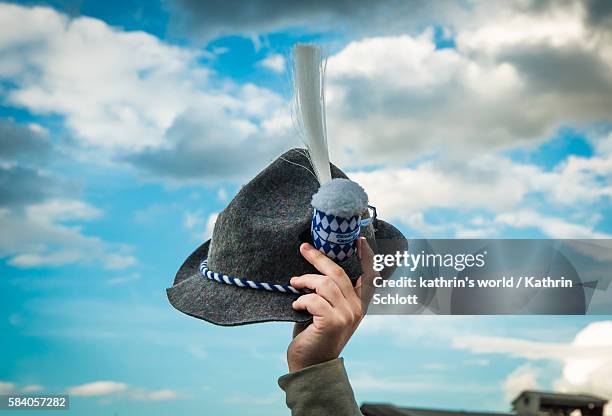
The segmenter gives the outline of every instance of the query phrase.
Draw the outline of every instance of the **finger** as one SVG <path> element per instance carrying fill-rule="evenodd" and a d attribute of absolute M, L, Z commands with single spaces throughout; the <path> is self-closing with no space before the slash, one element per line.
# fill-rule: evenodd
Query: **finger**
<path fill-rule="evenodd" d="M 335 307 L 346 301 L 346 299 L 335 281 L 326 276 L 310 274 L 294 277 L 290 280 L 290 284 L 297 289 L 307 288 L 315 291 L 319 295 L 321 296 L 333 306 Z"/>
<path fill-rule="evenodd" d="M 367 312 L 370 302 L 375 292 L 375 285 L 371 284 L 364 283 L 363 276 L 358 279 L 356 284 L 355 291 L 357 298 L 357 302 L 359 310 L 359 314 L 363 317 Z"/>
<path fill-rule="evenodd" d="M 379 274 L 374 271 L 374 253 L 367 241 L 364 237 L 360 237 L 358 241 L 358 249 L 360 256 L 363 274 L 359 279 L 354 290 L 360 300 L 361 300 L 362 304 L 368 304 L 374 292 L 373 279 Z"/>
<path fill-rule="evenodd" d="M 317 294 L 311 293 L 312 294 L 301 295 L 297 300 L 293 302 L 292 306 L 294 310 L 304 310 L 308 311 L 311 315 L 315 316 L 324 317 L 329 317 L 333 315 L 334 311 L 331 305 L 323 298 Z"/>
<path fill-rule="evenodd" d="M 322 253 L 307 243 L 303 243 L 300 247 L 300 251 L 303 257 L 318 270 L 318 271 L 334 280 L 343 294 L 345 298 L 349 299 L 354 294 L 353 287 L 348 277 L 342 268 Z"/>

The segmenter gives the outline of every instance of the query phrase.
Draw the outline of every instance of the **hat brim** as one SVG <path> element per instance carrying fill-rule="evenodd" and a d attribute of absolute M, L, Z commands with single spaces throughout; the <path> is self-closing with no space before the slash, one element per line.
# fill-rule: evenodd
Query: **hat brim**
<path fill-rule="evenodd" d="M 200 262 L 207 258 L 210 243 L 210 239 L 199 247 L 187 258 L 178 271 L 172 287 L 167 289 L 167 295 L 170 302 L 176 309 L 188 315 L 217 325 L 228 326 L 233 326 L 272 321 L 285 321 L 303 323 L 308 322 L 312 318 L 310 314 L 293 310 L 291 305 L 298 295 L 248 289 L 224 284 L 204 278 L 199 271 Z M 401 232 L 391 224 L 378 220 L 376 234 L 377 250 L 378 254 L 388 254 L 407 249 L 407 241 Z M 387 270 L 387 274 L 391 274 L 393 270 Z"/>

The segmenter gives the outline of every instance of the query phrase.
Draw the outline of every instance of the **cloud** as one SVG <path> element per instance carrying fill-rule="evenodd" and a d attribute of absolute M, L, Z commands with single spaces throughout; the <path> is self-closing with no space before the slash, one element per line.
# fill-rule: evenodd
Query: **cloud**
<path fill-rule="evenodd" d="M 371 171 L 352 172 L 350 176 L 364 187 L 372 203 L 382 208 L 381 213 L 387 216 L 406 219 L 408 214 L 432 208 L 476 207 L 486 208 L 494 212 L 508 209 L 521 201 L 527 193 L 539 190 L 550 183 L 552 178 L 534 166 L 514 164 L 510 160 L 492 156 L 483 156 L 465 160 L 439 160 L 422 163 L 413 168 L 384 168 Z"/>
<path fill-rule="evenodd" d="M 108 147 L 120 146 L 138 148 L 159 142 L 159 127 L 169 126 L 176 112 L 179 96 L 192 89 L 208 75 L 205 70 L 190 70 L 195 55 L 187 50 L 165 45 L 154 37 L 142 32 L 121 32 L 96 19 L 83 17 L 72 19 L 49 8 L 39 7 L 28 8 L 5 3 L 0 6 L 0 21 L 5 29 L 0 37 L 0 44 L 5 52 L 0 60 L 0 77 L 12 80 L 17 86 L 6 94 L 8 102 L 40 114 L 60 114 L 66 117 L 65 123 L 87 144 Z M 33 71 L 39 74 L 35 77 L 31 76 Z"/>
<path fill-rule="evenodd" d="M 14 383 L 12 383 L 4 381 L 0 381 L 0 394 L 6 394 L 10 393 L 14 391 L 16 387 Z"/>
<path fill-rule="evenodd" d="M 612 195 L 612 134 L 603 132 L 591 137 L 596 153 L 590 157 L 570 156 L 550 170 L 533 164 L 517 162 L 506 156 L 487 154 L 477 154 L 468 158 L 448 156 L 431 158 L 409 167 L 388 167 L 350 172 L 351 178 L 361 184 L 369 195 L 370 203 L 376 206 L 380 215 L 384 218 L 396 219 L 424 235 L 441 235 L 465 238 L 482 238 L 499 236 L 507 228 L 523 229 L 534 228 L 552 238 L 610 238 L 609 234 L 595 230 L 602 217 L 591 214 L 598 209 L 598 204 L 605 204 Z M 429 224 L 424 214 L 430 210 L 439 208 L 479 213 L 460 222 Z M 573 213 L 573 219 L 553 213 L 555 209 Z M 491 214 L 482 216 L 483 212 Z"/>
<path fill-rule="evenodd" d="M 441 233 L 450 228 L 456 237 L 489 237 L 508 225 L 506 214 L 535 194 L 556 206 L 574 208 L 580 204 L 604 201 L 612 195 L 609 178 L 612 173 L 611 141 L 592 158 L 571 157 L 552 171 L 499 156 L 500 151 L 541 142 L 564 124 L 583 126 L 610 118 L 605 109 L 612 107 L 611 53 L 601 28 L 593 28 L 587 16 L 596 5 L 567 2 L 562 5 L 491 7 L 476 1 L 473 19 L 468 19 L 450 3 L 425 7 L 410 17 L 413 6 L 393 4 L 403 28 L 400 35 L 383 31 L 337 47 L 328 60 L 328 128 L 333 159 L 343 166 L 357 170 L 354 178 L 366 185 L 373 203 L 382 206 L 383 216 L 396 218 L 425 233 Z M 62 115 L 80 151 L 95 151 L 101 160 L 124 161 L 136 167 L 143 178 L 173 183 L 210 184 L 219 180 L 244 181 L 296 141 L 287 100 L 270 90 L 251 84 L 239 85 L 218 75 L 208 66 L 206 53 L 194 48 L 170 45 L 147 33 L 115 29 L 100 20 L 82 17 L 72 19 L 51 9 L 1 5 L 0 18 L 10 27 L 28 27 L 0 37 L 5 53 L 0 59 L 0 78 L 12 81 L 6 100 L 37 114 Z M 307 6 L 262 2 L 254 15 L 240 8 L 226 20 L 217 19 L 228 11 L 212 5 L 178 2 L 208 34 L 231 32 L 239 21 L 244 32 L 251 24 L 255 32 L 294 23 L 294 12 Z M 494 213 L 484 224 L 428 224 L 425 213 L 432 208 L 457 208 Z M 545 233 L 559 236 L 556 226 L 585 235 L 598 235 L 593 224 L 558 223 L 535 204 L 526 210 L 547 219 Z M 441 28 L 407 30 L 407 23 L 433 7 L 443 9 Z M 351 2 L 351 22 L 362 13 L 375 20 L 389 5 Z M 342 12 L 349 4 L 314 3 L 307 11 L 324 19 Z M 20 174 L 32 189 L 53 189 L 43 185 L 46 172 L 30 168 Z M 438 48 L 440 29 L 457 48 Z M 76 256 L 65 253 L 49 262 L 63 263 Z M 587 63 L 589 68 L 576 77 L 576 66 Z M 49 197 L 31 192 L 32 203 Z M 271 16 L 261 11 L 274 6 L 278 11 Z M 117 257 L 109 266 L 130 263 Z M 453 25 L 444 26 L 445 17 L 453 18 Z M 528 37 L 514 30 L 524 27 Z"/>
<path fill-rule="evenodd" d="M 467 349 L 476 354 L 500 354 L 532 361 L 553 361 L 561 364 L 563 369 L 561 375 L 553 384 L 556 390 L 576 393 L 587 392 L 612 400 L 612 357 L 609 352 L 612 347 L 612 321 L 597 321 L 589 324 L 577 333 L 571 342 L 565 343 L 554 343 L 521 339 L 517 338 L 482 336 L 466 336 L 458 337 L 453 340 L 453 348 Z M 536 381 L 536 376 L 533 371 L 522 370 L 518 369 L 511 378 L 513 382 L 519 380 L 530 382 Z"/>
<path fill-rule="evenodd" d="M 328 1 L 324 0 L 284 2 L 277 0 L 260 0 L 252 2 L 250 7 L 245 7 L 237 0 L 233 0 L 220 4 L 213 1 L 175 0 L 169 3 L 173 27 L 205 42 L 226 35 L 240 35 L 254 38 L 281 30 L 302 31 L 306 30 L 348 34 L 358 37 L 412 32 L 423 26 L 423 22 L 435 21 L 451 28 L 481 25 L 492 16 L 530 15 L 541 20 L 568 10 L 574 12 L 588 31 L 602 35 L 612 32 L 612 14 L 606 0 L 572 1 L 562 2 L 535 0 L 508 2 L 501 7 L 482 0 L 472 0 L 465 2 L 442 1 L 430 2 L 420 0 L 404 1 Z M 527 33 L 532 36 L 538 31 L 538 25 L 521 27 L 520 33 Z M 548 24 L 540 32 L 550 29 Z"/>
<path fill-rule="evenodd" d="M 434 30 L 429 29 L 417 36 L 403 35 L 366 38 L 352 42 L 328 59 L 328 133 L 332 139 L 332 153 L 346 164 L 362 164 L 405 163 L 408 154 L 412 160 L 439 151 L 456 153 L 468 157 L 475 152 L 489 152 L 541 141 L 564 124 L 586 125 L 610 119 L 606 108 L 612 107 L 612 58 L 604 41 L 591 37 L 579 13 L 568 7 L 562 14 L 538 17 L 516 14 L 509 18 L 502 12 L 491 14 L 487 22 L 475 28 L 457 27 L 456 49 L 437 49 L 435 42 Z M 535 42 L 523 36 L 517 25 L 535 31 Z M 558 35 L 560 26 L 568 39 L 562 42 Z M 578 67 L 589 69 L 575 76 Z"/>
<path fill-rule="evenodd" d="M 271 54 L 267 56 L 267 57 L 257 63 L 262 67 L 268 69 L 279 74 L 284 73 L 286 68 L 286 64 L 284 56 L 280 54 Z"/>
<path fill-rule="evenodd" d="M 26 393 L 28 393 L 41 392 L 45 390 L 45 387 L 41 385 L 37 384 L 30 384 L 32 385 L 28 385 L 21 388 L 21 392 Z"/>
<path fill-rule="evenodd" d="M 608 31 L 612 31 L 612 8 L 609 2 L 605 0 L 589 0 L 586 2 L 587 18 L 588 22 L 593 26 L 597 28 L 601 28 Z"/>
<path fill-rule="evenodd" d="M 0 44 L 4 52 L 0 57 L 0 79 L 11 83 L 5 94 L 8 105 L 24 108 L 35 114 L 61 116 L 73 137 L 77 151 L 95 151 L 98 163 L 111 161 L 130 162 L 148 177 L 172 179 L 178 182 L 194 179 L 242 178 L 255 172 L 266 162 L 287 148 L 292 127 L 286 101 L 273 91 L 250 84 L 238 85 L 215 74 L 207 65 L 208 56 L 200 50 L 170 45 L 147 33 L 113 28 L 100 20 L 86 17 L 70 18 L 49 8 L 1 4 L 0 9 L 0 24 L 7 29 L 0 36 Z"/>
<path fill-rule="evenodd" d="M 26 126 L 18 124 L 12 120 L 8 119 L 0 119 L 0 159 L 11 160 L 24 160 L 39 163 L 46 161 L 50 155 L 51 151 L 51 145 L 48 138 L 40 128 L 36 125 Z"/>
<path fill-rule="evenodd" d="M 74 187 L 72 184 L 60 181 L 52 174 L 43 169 L 49 164 L 51 158 L 57 158 L 58 154 L 52 147 L 48 136 L 38 128 L 17 123 L 11 119 L 0 119 L 0 207 L 18 207 L 30 203 L 39 202 L 52 196 L 64 195 Z"/>
<path fill-rule="evenodd" d="M 129 393 L 129 397 L 134 400 L 147 401 L 155 401 L 172 400 L 180 398 L 182 396 L 177 392 L 172 390 L 166 389 L 160 390 L 148 391 L 140 389 L 135 389 Z"/>
<path fill-rule="evenodd" d="M 206 227 L 204 233 L 204 238 L 205 240 L 211 238 L 213 233 L 215 224 L 218 217 L 219 213 L 214 213 L 210 214 L 207 220 Z"/>
<path fill-rule="evenodd" d="M 539 229 L 546 235 L 552 238 L 561 239 L 608 239 L 612 238 L 611 234 L 596 231 L 591 227 L 584 225 L 571 223 L 562 219 L 543 215 L 537 212 L 530 210 L 518 210 L 497 215 L 495 221 L 518 229 L 522 228 L 531 227 Z"/>
<path fill-rule="evenodd" d="M 144 171 L 159 177 L 172 179 L 183 182 L 203 178 L 209 182 L 217 180 L 239 180 L 256 174 L 265 164 L 287 148 L 291 141 L 286 137 L 291 128 L 290 119 L 287 114 L 285 124 L 280 126 L 272 120 L 258 125 L 239 117 L 229 118 L 224 114 L 225 110 L 221 107 L 202 109 L 181 114 L 168 129 L 165 136 L 167 145 L 159 147 L 151 147 L 123 158 Z M 270 94 L 266 97 L 254 98 L 261 90 L 251 84 L 243 88 L 242 94 L 253 98 L 245 98 L 245 106 L 249 106 L 249 112 L 261 113 L 268 109 L 278 108 L 279 113 L 284 111 L 280 100 Z"/>
<path fill-rule="evenodd" d="M 67 389 L 68 393 L 73 396 L 92 397 L 126 398 L 131 400 L 146 401 L 153 401 L 170 400 L 180 398 L 180 394 L 175 391 L 167 389 L 157 390 L 148 390 L 131 386 L 125 383 L 113 381 L 97 381 L 71 387 Z"/>
<path fill-rule="evenodd" d="M 27 385 L 20 387 L 16 384 L 11 382 L 4 381 L 0 381 L 0 394 L 21 393 L 27 393 L 40 392 L 44 390 L 44 386 L 36 384 Z"/>
<path fill-rule="evenodd" d="M 117 269 L 129 267 L 136 263 L 136 259 L 131 255 L 128 247 L 108 243 L 97 237 L 83 235 L 79 226 L 65 224 L 69 222 L 91 220 L 97 218 L 102 214 L 100 210 L 81 201 L 65 199 L 50 199 L 38 204 L 29 205 L 19 212 L 0 208 L 0 228 L 4 231 L 0 236 L 0 257 L 10 257 L 9 264 L 18 267 L 58 266 L 75 263 L 94 264 L 110 269 Z"/>
<path fill-rule="evenodd" d="M 141 276 L 140 273 L 135 272 L 125 275 L 123 275 L 111 278 L 107 280 L 107 284 L 110 285 L 120 285 L 140 280 Z"/>
<path fill-rule="evenodd" d="M 4 166 L 0 165 L 0 206 L 9 207 L 21 206 L 25 204 L 39 202 L 44 200 L 49 197 L 58 195 L 63 193 L 61 186 L 56 179 L 47 173 L 31 167 L 8 164 Z"/>
<path fill-rule="evenodd" d="M 219 201 L 223 202 L 227 201 L 228 197 L 228 194 L 225 188 L 222 187 L 221 189 L 220 187 L 217 193 L 217 196 L 219 200 Z"/>
<path fill-rule="evenodd" d="M 98 381 L 75 386 L 68 388 L 68 393 L 74 396 L 83 396 L 87 397 L 94 396 L 104 396 L 126 391 L 128 388 L 128 384 L 112 381 Z"/>
<path fill-rule="evenodd" d="M 600 395 L 608 399 L 612 399 L 612 358 L 609 353 L 612 348 L 612 321 L 601 321 L 589 325 L 577 334 L 571 344 L 573 348 L 588 350 L 592 348 L 600 348 L 609 352 L 605 354 L 585 354 L 573 356 L 564 361 L 563 373 L 561 378 L 556 381 L 555 386 L 559 390 L 568 392 L 589 391 L 595 394 Z"/>
<path fill-rule="evenodd" d="M 96 237 L 84 235 L 78 223 L 95 220 L 103 215 L 101 210 L 78 199 L 79 187 L 77 183 L 62 178 L 48 169 L 52 164 L 61 161 L 58 150 L 50 144 L 45 132 L 40 129 L 22 125 L 7 119 L 0 119 L 0 204 L 0 258 L 8 257 L 8 263 L 14 266 L 24 268 L 48 266 L 58 266 L 77 263 L 93 265 L 95 260 L 108 269 L 122 269 L 132 266 L 136 262 L 128 247 L 106 242 Z"/>
<path fill-rule="evenodd" d="M 192 35 L 201 40 L 206 41 L 226 35 L 254 36 L 274 32 L 284 29 L 304 30 L 306 28 L 317 31 L 338 31 L 341 26 L 354 32 L 406 30 L 424 18 L 429 20 L 433 14 L 442 20 L 456 9 L 455 5 L 450 1 L 430 2 L 420 0 L 404 1 L 354 1 L 346 0 L 330 1 L 324 0 L 284 2 L 277 0 L 260 0 L 250 3 L 248 7 L 238 0 L 231 0 L 222 4 L 212 1 L 176 0 L 170 2 L 173 26 Z M 389 13 L 393 13 L 394 19 L 388 19 Z"/>
<path fill-rule="evenodd" d="M 205 241 L 211 238 L 217 218 L 219 214 L 218 212 L 214 212 L 208 215 L 208 216 L 205 220 L 201 211 L 196 211 L 194 212 L 186 212 L 183 221 L 183 226 L 194 233 L 194 238 L 199 241 Z"/>
<path fill-rule="evenodd" d="M 525 365 L 518 368 L 507 376 L 504 382 L 504 392 L 507 401 L 511 401 L 515 398 L 522 392 L 526 390 L 537 390 L 542 388 L 538 380 L 541 371 L 531 365 Z"/>

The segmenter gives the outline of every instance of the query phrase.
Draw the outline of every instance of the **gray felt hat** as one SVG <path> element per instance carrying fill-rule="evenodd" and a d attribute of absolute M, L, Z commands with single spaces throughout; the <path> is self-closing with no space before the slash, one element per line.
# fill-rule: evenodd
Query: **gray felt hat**
<path fill-rule="evenodd" d="M 201 272 L 201 263 L 205 260 L 209 269 L 224 275 L 235 276 L 272 285 L 288 285 L 291 277 L 311 273 L 320 273 L 299 254 L 300 243 L 312 242 L 310 230 L 313 209 L 311 205 L 311 198 L 320 185 L 310 170 L 310 163 L 303 149 L 292 149 L 281 156 L 243 187 L 229 204 L 219 215 L 211 238 L 195 250 L 182 265 L 177 273 L 172 287 L 167 290 L 168 299 L 175 308 L 186 314 L 218 325 L 231 326 L 270 321 L 306 322 L 312 318 L 307 312 L 295 312 L 291 306 L 298 294 L 267 291 L 227 284 L 206 278 Z M 374 251 L 380 253 L 391 253 L 407 249 L 405 237 L 393 226 L 377 218 L 372 224 L 361 228 L 361 235 L 365 236 Z M 354 283 L 362 272 L 359 259 L 355 255 L 339 263 Z M 333 178 L 346 178 L 345 174 L 332 163 L 331 170 Z M 393 270 L 386 269 L 382 274 L 390 274 Z"/>

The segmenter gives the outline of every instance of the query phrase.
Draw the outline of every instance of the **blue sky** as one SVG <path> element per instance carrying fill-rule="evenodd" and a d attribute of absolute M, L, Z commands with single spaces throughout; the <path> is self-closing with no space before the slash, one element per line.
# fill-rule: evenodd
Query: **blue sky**
<path fill-rule="evenodd" d="M 170 307 L 164 294 L 183 258 L 208 237 L 217 214 L 245 182 L 280 153 L 299 144 L 290 113 L 291 88 L 287 60 L 292 44 L 301 41 L 322 43 L 328 56 L 328 123 L 332 159 L 365 187 L 380 216 L 393 222 L 410 238 L 475 237 L 611 238 L 612 232 L 612 60 L 610 12 L 604 4 L 510 2 L 493 7 L 487 2 L 411 2 L 373 5 L 369 2 L 255 2 L 247 9 L 239 1 L 213 2 L 170 0 L 162 2 L 104 2 L 76 1 L 0 3 L 0 291 L 0 355 L 0 392 L 72 392 L 72 413 L 94 415 L 287 414 L 276 379 L 286 371 L 284 355 L 292 330 L 289 324 L 267 324 L 235 328 L 218 328 L 183 315 Z M 398 405 L 507 411 L 511 396 L 523 388 L 592 392 L 612 399 L 612 358 L 595 347 L 612 345 L 612 324 L 606 316 L 512 317 L 368 317 L 343 354 L 359 401 L 391 402 Z"/>

